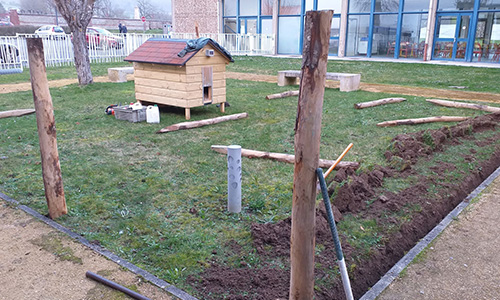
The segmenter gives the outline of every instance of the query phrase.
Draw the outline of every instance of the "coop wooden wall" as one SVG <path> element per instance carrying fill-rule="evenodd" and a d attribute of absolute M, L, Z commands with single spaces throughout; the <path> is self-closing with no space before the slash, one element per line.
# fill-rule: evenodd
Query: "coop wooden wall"
<path fill-rule="evenodd" d="M 221 103 L 226 101 L 225 67 L 228 60 L 217 51 L 213 57 L 209 57 L 205 56 L 205 49 L 213 49 L 207 45 L 187 62 L 186 66 L 181 67 L 175 66 L 134 62 L 135 91 L 137 100 L 180 107 L 187 108 L 195 107 L 203 105 L 203 93 L 201 68 L 204 66 L 213 66 L 213 103 Z"/>

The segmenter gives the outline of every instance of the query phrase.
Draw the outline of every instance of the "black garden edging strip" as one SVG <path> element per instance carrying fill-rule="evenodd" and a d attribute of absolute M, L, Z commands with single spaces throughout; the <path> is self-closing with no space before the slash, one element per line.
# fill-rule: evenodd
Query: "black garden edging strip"
<path fill-rule="evenodd" d="M 100 246 L 89 242 L 88 240 L 56 222 L 51 219 L 44 216 L 27 206 L 21 204 L 16 200 L 0 192 L 0 198 L 22 210 L 37 219 L 43 222 L 57 230 L 65 234 L 96 252 L 134 273 L 135 274 L 140 276 L 160 288 L 168 292 L 174 296 L 182 300 L 199 300 L 180 289 L 174 286 L 144 270 Z"/>
<path fill-rule="evenodd" d="M 498 177 L 500 176 L 500 166 L 485 180 L 475 189 L 459 204 L 435 227 L 423 238 L 402 258 L 369 290 L 359 299 L 362 300 L 375 300 L 399 275 L 415 258 L 420 253 L 450 224 L 452 220 L 458 216 L 470 203 L 470 201 L 476 197 Z"/>

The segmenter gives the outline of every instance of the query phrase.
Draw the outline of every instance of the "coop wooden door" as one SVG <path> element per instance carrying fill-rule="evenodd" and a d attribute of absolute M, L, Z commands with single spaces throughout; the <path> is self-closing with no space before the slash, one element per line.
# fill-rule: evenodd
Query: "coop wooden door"
<path fill-rule="evenodd" d="M 204 105 L 211 104 L 213 100 L 212 94 L 213 86 L 213 68 L 212 66 L 208 66 L 206 67 L 202 67 L 202 83 L 203 103 Z"/>

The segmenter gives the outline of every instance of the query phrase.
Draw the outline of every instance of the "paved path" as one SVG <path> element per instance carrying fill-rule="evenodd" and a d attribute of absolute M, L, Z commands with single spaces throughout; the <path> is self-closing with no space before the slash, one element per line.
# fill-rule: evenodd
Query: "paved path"
<path fill-rule="evenodd" d="M 479 299 L 500 299 L 500 177 L 498 177 L 472 204 L 463 211 L 426 250 L 416 261 L 408 266 L 407 270 L 386 289 L 378 299 L 383 300 L 425 299 L 431 300 L 450 299 L 472 300 Z"/>
<path fill-rule="evenodd" d="M 151 299 L 170 300 L 170 296 L 164 291 L 144 281 L 133 273 L 126 271 L 117 264 L 103 257 L 81 244 L 74 241 L 47 225 L 18 209 L 13 208 L 0 199 L 0 300 L 47 300 L 63 300 L 84 299 L 88 300 L 107 299 L 129 299 L 120 293 L 85 277 L 86 271 L 91 271 L 132 289 L 137 288 L 138 292 Z"/>

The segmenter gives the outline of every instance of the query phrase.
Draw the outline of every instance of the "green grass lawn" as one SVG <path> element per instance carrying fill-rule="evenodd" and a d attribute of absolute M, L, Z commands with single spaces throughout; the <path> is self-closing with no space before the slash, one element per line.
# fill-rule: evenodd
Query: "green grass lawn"
<path fill-rule="evenodd" d="M 244 148 L 293 154 L 297 97 L 265 101 L 265 95 L 288 90 L 271 83 L 227 80 L 227 101 L 231 104 L 226 114 L 248 112 L 248 118 L 195 129 L 163 134 L 154 134 L 159 129 L 185 120 L 183 109 L 162 110 L 161 124 L 131 123 L 106 115 L 103 110 L 110 104 L 134 102 L 134 83 L 96 83 L 86 87 L 74 85 L 51 89 L 54 106 L 60 159 L 69 214 L 57 220 L 92 241 L 97 241 L 110 250 L 166 280 L 194 293 L 184 282 L 188 275 L 201 273 L 215 253 L 224 254 L 230 240 L 236 240 L 243 248 L 242 254 L 257 269 L 260 263 L 251 244 L 250 225 L 254 222 L 275 222 L 290 216 L 292 196 L 293 165 L 273 161 L 244 158 L 242 162 L 242 214 L 226 213 L 226 156 L 211 151 L 209 146 L 237 144 Z M 408 97 L 406 102 L 360 110 L 352 108 L 355 103 L 400 95 L 370 93 L 362 91 L 343 93 L 335 89 L 326 89 L 322 121 L 321 158 L 335 159 L 350 142 L 355 145 L 344 160 L 361 162 L 360 172 L 376 165 L 386 165 L 383 153 L 390 147 L 391 139 L 398 134 L 442 127 L 441 123 L 383 128 L 374 125 L 380 121 L 438 115 L 477 116 L 484 112 L 440 107 L 427 103 L 421 97 Z M 45 214 L 47 210 L 44 195 L 35 114 L 21 117 L 0 119 L 0 191 Z M 274 69 L 300 69 L 299 60 L 240 57 L 230 71 L 267 73 Z M 2 110 L 33 107 L 31 91 L 1 95 L 0 100 Z M 364 70 L 362 75 L 377 81 L 376 73 L 384 73 L 385 63 L 346 62 L 343 71 Z M 414 65 L 413 73 L 428 73 L 417 77 L 435 84 L 444 70 L 442 66 Z M 211 118 L 222 115 L 214 105 L 191 109 L 192 120 Z M 397 67 L 406 68 L 406 64 L 386 64 L 393 71 L 379 80 L 404 84 L 396 72 Z M 370 233 L 370 222 L 347 216 L 347 221 L 340 228 L 359 228 L 357 221 Z M 386 188 L 397 191 L 412 183 L 410 179 L 388 179 Z M 372 247 L 373 236 L 362 232 L 360 236 L 352 235 L 361 248 Z M 62 68 L 62 75 L 55 68 L 49 76 L 54 79 L 74 76 L 69 69 Z M 460 158 L 455 149 L 439 159 L 449 161 Z M 226 264 L 236 266 L 240 260 L 239 256 L 224 258 Z M 450 72 L 456 78 L 467 81 L 471 73 Z M 499 92 L 491 83 L 485 83 L 485 91 Z M 99 69 L 94 75 L 107 69 L 104 65 L 93 65 Z M 425 172 L 426 161 L 416 167 Z M 456 147 L 473 147 L 465 144 Z M 492 70 L 478 69 L 488 73 Z"/>
<path fill-rule="evenodd" d="M 328 65 L 328 72 L 361 73 L 361 82 L 387 84 L 433 88 L 450 89 L 450 86 L 466 86 L 466 91 L 477 91 L 495 93 L 500 93 L 500 87 L 498 83 L 500 76 L 500 69 L 454 66 L 449 66 L 415 63 L 400 63 L 367 61 L 335 60 L 329 60 Z M 277 75 L 278 70 L 300 70 L 302 62 L 300 58 L 280 58 L 249 56 L 235 56 L 235 62 L 228 65 L 228 71 L 272 75 Z M 62 67 L 47 67 L 47 75 L 49 80 L 68 78 L 77 78 L 75 69 L 72 65 Z M 127 62 L 100 64 L 96 63 L 91 66 L 93 76 L 107 76 L 107 69 L 111 67 L 132 66 Z M 0 84 L 24 82 L 29 81 L 29 69 L 25 69 L 22 74 L 4 75 L 0 76 Z"/>
<path fill-rule="evenodd" d="M 500 93 L 500 85 L 498 84 L 500 77 L 500 68 L 495 69 L 471 67 L 437 65 L 417 63 L 401 63 L 366 61 L 338 60 L 328 60 L 328 72 L 355 73 L 361 73 L 361 82 L 398 85 L 448 89 L 452 86 L 464 86 L 469 87 L 465 90 Z M 298 58 L 281 58 L 246 56 L 240 56 L 235 58 L 235 63 L 229 65 L 228 70 L 233 71 L 264 74 L 271 75 L 277 75 L 277 71 L 282 70 L 301 70 L 302 60 Z"/>

